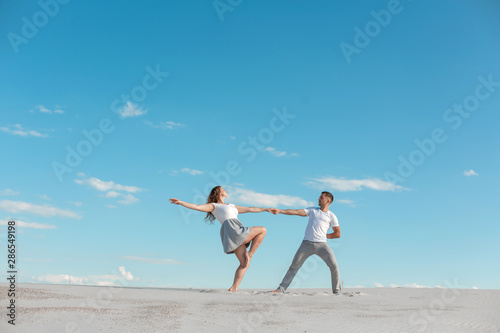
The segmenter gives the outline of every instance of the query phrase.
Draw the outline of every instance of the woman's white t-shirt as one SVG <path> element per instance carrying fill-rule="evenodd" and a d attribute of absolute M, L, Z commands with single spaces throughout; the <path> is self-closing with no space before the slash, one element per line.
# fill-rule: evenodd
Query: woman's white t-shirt
<path fill-rule="evenodd" d="M 309 221 L 307 226 L 305 232 L 304 240 L 315 242 L 327 242 L 326 234 L 329 228 L 332 227 L 339 226 L 338 220 L 334 213 L 330 211 L 322 212 L 319 207 L 310 207 L 303 209 L 308 217 L 309 215 Z"/>
<path fill-rule="evenodd" d="M 222 223 L 226 220 L 231 218 L 236 219 L 237 219 L 238 211 L 234 204 L 225 204 L 211 203 L 214 205 L 214 209 L 212 213 L 220 223 Z"/>

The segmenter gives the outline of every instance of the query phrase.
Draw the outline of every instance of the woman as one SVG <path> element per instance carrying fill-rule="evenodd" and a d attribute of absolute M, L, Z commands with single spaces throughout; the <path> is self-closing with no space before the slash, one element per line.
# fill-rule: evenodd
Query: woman
<path fill-rule="evenodd" d="M 216 219 L 222 224 L 220 234 L 225 254 L 234 253 L 239 260 L 240 264 L 236 271 L 234 281 L 229 291 L 233 292 L 237 291 L 240 283 L 249 265 L 250 261 L 266 235 L 266 228 L 261 226 L 253 227 L 244 227 L 237 217 L 238 213 L 242 214 L 250 212 L 254 213 L 267 211 L 268 212 L 272 211 L 268 208 L 246 207 L 229 204 L 225 204 L 224 200 L 227 196 L 226 191 L 220 186 L 216 186 L 211 191 L 206 204 L 200 205 L 184 202 L 174 198 L 170 199 L 170 203 L 181 205 L 187 208 L 208 213 L 204 220 L 208 220 L 212 223 Z M 251 244 L 250 249 L 247 253 L 246 248 Z"/>

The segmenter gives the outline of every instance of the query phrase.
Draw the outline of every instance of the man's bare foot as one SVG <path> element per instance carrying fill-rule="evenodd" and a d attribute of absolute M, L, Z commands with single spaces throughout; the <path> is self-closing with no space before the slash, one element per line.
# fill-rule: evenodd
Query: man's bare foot
<path fill-rule="evenodd" d="M 228 291 L 232 292 L 236 292 L 237 290 L 238 289 L 233 289 L 233 287 L 231 287 Z"/>

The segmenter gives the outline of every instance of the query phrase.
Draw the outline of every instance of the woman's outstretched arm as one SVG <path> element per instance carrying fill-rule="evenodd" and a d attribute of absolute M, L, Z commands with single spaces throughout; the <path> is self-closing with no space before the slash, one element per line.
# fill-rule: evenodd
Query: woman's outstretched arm
<path fill-rule="evenodd" d="M 279 209 L 273 208 L 272 207 L 271 212 L 276 215 L 277 214 L 291 215 L 306 216 L 307 216 L 304 209 Z"/>
<path fill-rule="evenodd" d="M 210 203 L 201 205 L 197 205 L 195 204 L 189 203 L 173 198 L 172 197 L 169 201 L 173 204 L 181 205 L 189 209 L 205 212 L 212 212 L 214 209 L 214 205 Z"/>
<path fill-rule="evenodd" d="M 248 213 L 269 212 L 271 212 L 270 208 L 251 207 L 239 206 L 235 205 L 235 206 L 237 209 L 239 214 Z"/>

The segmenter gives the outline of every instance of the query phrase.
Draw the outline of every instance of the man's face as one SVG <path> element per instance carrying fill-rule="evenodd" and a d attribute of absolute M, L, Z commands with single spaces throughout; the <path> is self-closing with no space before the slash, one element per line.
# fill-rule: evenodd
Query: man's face
<path fill-rule="evenodd" d="M 329 203 L 329 199 L 324 195 L 326 194 L 321 194 L 318 200 L 318 202 L 320 206 L 325 205 Z"/>

